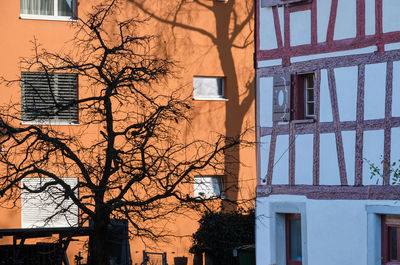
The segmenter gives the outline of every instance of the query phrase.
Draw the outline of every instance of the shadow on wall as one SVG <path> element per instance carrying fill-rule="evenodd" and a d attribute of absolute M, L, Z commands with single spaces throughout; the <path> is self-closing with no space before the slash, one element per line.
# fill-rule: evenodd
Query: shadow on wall
<path fill-rule="evenodd" d="M 255 125 L 252 119 L 250 124 L 246 124 L 245 117 L 254 101 L 254 69 L 251 58 L 248 66 L 242 63 L 244 56 L 252 58 L 254 50 L 253 46 L 254 42 L 254 14 L 253 0 L 230 0 L 225 2 L 217 1 L 191 0 L 172 0 L 167 3 L 162 1 L 157 5 L 154 1 L 136 0 L 127 0 L 136 8 L 152 19 L 156 20 L 159 24 L 167 27 L 159 27 L 160 33 L 166 41 L 176 44 L 183 41 L 195 48 L 208 46 L 204 55 L 208 53 L 210 49 L 216 48 L 223 73 L 227 79 L 225 93 L 228 99 L 225 110 L 226 114 L 225 127 L 227 136 L 235 136 L 240 134 L 246 129 Z M 235 201 L 240 198 L 239 193 L 239 170 L 241 159 L 239 149 L 235 148 L 225 153 L 225 181 L 226 195 L 230 200 Z M 202 26 L 198 23 L 199 13 L 204 14 L 205 11 L 207 18 L 215 18 L 206 22 L 207 26 Z M 191 43 L 190 35 L 197 34 L 201 43 Z M 255 178 L 255 175 L 246 177 L 251 180 Z M 185 35 L 180 37 L 177 29 Z M 202 62 L 200 56 L 197 61 Z M 240 53 L 242 57 L 235 56 Z"/>

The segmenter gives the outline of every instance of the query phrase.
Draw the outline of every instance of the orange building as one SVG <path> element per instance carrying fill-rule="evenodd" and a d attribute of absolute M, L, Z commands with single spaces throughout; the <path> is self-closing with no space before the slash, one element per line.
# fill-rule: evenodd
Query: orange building
<path fill-rule="evenodd" d="M 187 139 L 202 139 L 213 142 L 216 133 L 233 136 L 255 127 L 254 92 L 254 67 L 253 63 L 254 45 L 254 0 L 176 0 L 162 1 L 126 0 L 121 2 L 121 11 L 118 16 L 139 18 L 146 21 L 139 30 L 143 34 L 157 36 L 157 46 L 153 48 L 159 56 L 168 58 L 175 63 L 174 76 L 166 81 L 171 90 L 183 87 L 186 94 L 193 98 L 192 105 L 191 122 L 182 126 Z M 0 74 L 5 80 L 21 79 L 21 58 L 33 56 L 32 44 L 34 40 L 48 50 L 56 51 L 72 49 L 70 40 L 74 38 L 76 17 L 85 17 L 99 1 L 59 0 L 23 0 L 19 1 L 0 1 L 0 7 L 4 14 L 0 18 L 0 33 L 3 37 L 0 43 Z M 241 164 L 229 165 L 229 177 L 222 171 L 220 176 L 197 177 L 186 192 L 202 197 L 223 195 L 232 200 L 244 200 L 254 198 L 256 182 L 255 151 L 253 148 L 243 148 L 231 153 Z M 130 243 L 133 264 L 141 264 L 143 250 L 167 253 L 168 264 L 174 264 L 173 258 L 186 256 L 192 264 L 192 257 L 189 251 L 191 244 L 191 235 L 197 230 L 199 213 L 177 216 L 167 225 L 173 236 L 164 241 L 153 242 L 134 238 Z M 0 213 L 0 229 L 32 227 L 41 217 L 34 211 L 29 211 L 17 200 L 17 206 L 5 205 L 12 209 L 1 208 Z M 1 85 L 1 105 L 21 102 L 21 87 L 17 85 L 7 87 Z M 77 120 L 56 124 L 60 129 L 70 131 L 79 130 L 79 115 Z M 83 245 L 78 242 L 68 249 L 70 263 Z M 246 135 L 247 140 L 254 141 L 254 133 L 250 131 Z M 96 131 L 86 137 L 96 137 Z M 198 182 L 209 183 L 205 187 Z M 1 239 L 4 244 L 7 239 Z M 226 189 L 225 194 L 221 194 Z M 60 223 L 54 225 L 64 225 Z"/>

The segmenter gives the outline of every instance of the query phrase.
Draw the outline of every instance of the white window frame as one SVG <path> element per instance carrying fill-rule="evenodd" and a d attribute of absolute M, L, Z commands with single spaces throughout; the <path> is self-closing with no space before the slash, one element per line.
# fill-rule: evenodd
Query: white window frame
<path fill-rule="evenodd" d="M 73 12 L 72 16 L 59 16 L 58 13 L 58 0 L 53 0 L 54 2 L 54 15 L 44 15 L 28 14 L 24 14 L 20 13 L 20 18 L 23 19 L 42 20 L 61 21 L 77 21 L 77 15 L 76 17 L 77 11 L 77 0 L 71 0 L 72 2 L 72 12 Z M 20 11 L 21 13 L 21 9 L 20 7 Z"/>
<path fill-rule="evenodd" d="M 307 74 L 300 74 L 307 77 L 305 78 L 304 79 L 304 112 L 305 110 L 304 117 L 307 118 L 315 118 L 315 99 L 314 101 L 315 95 L 315 77 L 314 73 L 311 73 Z M 309 87 L 308 80 L 307 76 L 312 76 L 313 80 L 313 86 L 311 87 Z M 313 91 L 313 94 L 314 98 L 310 100 L 308 100 L 308 91 Z M 310 108 L 309 110 L 308 105 L 309 103 L 313 104 L 313 108 L 312 110 L 314 114 L 309 114 Z"/>
<path fill-rule="evenodd" d="M 227 101 L 227 99 L 225 96 L 225 77 L 215 76 L 194 76 L 193 79 L 193 99 L 196 100 L 210 100 L 223 101 Z M 221 90 L 222 90 L 220 95 L 202 95 L 196 94 L 196 81 L 202 80 L 203 79 L 213 79 L 217 80 L 221 82 Z"/>
<path fill-rule="evenodd" d="M 41 119 L 39 118 L 31 120 L 23 120 L 21 116 L 21 121 L 22 124 L 31 125 L 39 124 L 40 125 L 78 125 L 79 123 L 78 119 L 79 117 L 79 110 L 77 105 L 77 114 L 76 121 L 72 120 L 68 121 L 64 119 L 58 119 L 58 116 L 46 118 Z M 24 92 L 22 76 L 21 74 L 21 103 L 24 104 L 25 90 Z M 58 94 L 58 89 L 55 85 L 55 89 L 54 93 L 56 97 Z M 76 95 L 78 98 L 78 81 L 77 79 L 76 90 Z M 65 74 L 63 73 L 53 73 L 56 77 L 53 78 L 56 79 L 58 74 Z M 38 72 L 28 72 L 31 73 L 38 73 L 42 74 L 44 73 Z M 24 110 L 23 110 L 21 105 L 21 115 Z"/>

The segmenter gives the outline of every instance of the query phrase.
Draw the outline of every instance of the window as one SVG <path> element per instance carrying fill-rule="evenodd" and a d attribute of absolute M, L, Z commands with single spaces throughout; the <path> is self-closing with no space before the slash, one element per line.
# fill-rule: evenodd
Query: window
<path fill-rule="evenodd" d="M 301 4 L 310 3 L 313 1 L 311 0 L 261 0 L 261 6 L 262 8 L 267 7 L 279 6 L 281 5 L 290 4 L 303 3 Z"/>
<path fill-rule="evenodd" d="M 383 264 L 391 264 L 395 265 L 396 264 L 400 264 L 400 215 L 382 215 L 382 229 L 381 233 L 382 239 L 382 248 L 381 246 L 382 254 L 382 260 Z"/>
<path fill-rule="evenodd" d="M 46 191 L 39 193 L 30 193 L 26 190 L 23 189 L 21 195 L 21 224 L 22 228 L 43 227 L 64 227 L 78 225 L 78 207 L 74 205 L 71 199 L 65 199 L 65 190 L 58 186 L 51 186 L 46 189 Z M 22 187 L 26 186 L 31 189 L 37 189 L 53 179 L 46 178 L 26 178 L 22 180 Z M 73 189 L 78 185 L 78 178 L 63 178 L 61 179 Z M 66 210 L 53 218 L 52 218 L 51 222 L 47 222 L 46 218 L 48 218 L 55 214 L 56 211 L 60 211 L 62 209 Z M 76 189 L 74 193 L 78 197 L 78 190 Z M 58 206 L 62 207 L 61 209 L 56 207 Z"/>
<path fill-rule="evenodd" d="M 78 124 L 78 107 L 76 103 L 77 97 L 77 74 L 61 73 L 47 74 L 43 73 L 23 72 L 21 75 L 21 104 L 21 117 L 23 123 L 43 123 L 66 124 Z"/>
<path fill-rule="evenodd" d="M 222 197 L 224 188 L 223 185 L 223 177 L 221 176 L 196 176 L 194 179 L 194 197 L 197 198 L 202 199 L 206 199 Z"/>
<path fill-rule="evenodd" d="M 286 214 L 285 219 L 285 224 L 286 246 L 286 265 L 302 265 L 302 250 L 301 227 L 301 214 Z"/>
<path fill-rule="evenodd" d="M 269 213 L 268 217 L 269 223 L 268 229 L 272 234 L 269 242 L 269 246 L 271 253 L 271 260 L 268 264 L 303 265 L 308 265 L 307 242 L 307 217 L 306 204 L 305 202 L 285 201 L 280 201 L 278 202 L 269 202 Z"/>
<path fill-rule="evenodd" d="M 20 0 L 20 10 L 21 18 L 44 19 L 66 20 L 70 20 L 70 19 L 75 17 L 76 13 L 75 11 L 76 7 L 76 0 Z"/>
<path fill-rule="evenodd" d="M 224 78 L 222 77 L 194 77 L 193 82 L 193 98 L 195 99 L 206 100 L 221 100 L 225 99 L 224 96 Z"/>
<path fill-rule="evenodd" d="M 274 86 L 273 93 L 273 121 L 281 121 L 300 120 L 309 119 L 311 120 L 315 118 L 314 80 L 314 73 L 309 73 L 307 74 L 287 74 L 278 76 L 274 76 L 273 85 Z"/>

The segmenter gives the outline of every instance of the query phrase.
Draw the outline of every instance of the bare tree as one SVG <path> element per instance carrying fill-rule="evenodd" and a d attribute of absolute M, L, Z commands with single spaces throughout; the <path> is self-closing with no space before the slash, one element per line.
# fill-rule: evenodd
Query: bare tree
<path fill-rule="evenodd" d="M 57 203 L 56 209 L 49 219 L 72 210 L 64 201 L 71 200 L 79 209 L 79 222 L 83 224 L 92 219 L 94 227 L 94 242 L 97 252 L 93 254 L 98 258 L 96 264 L 109 264 L 109 254 L 106 246 L 107 226 L 112 218 L 128 219 L 133 235 L 155 237 L 162 234 L 154 225 L 156 221 L 178 212 L 186 205 L 197 201 L 187 194 L 185 186 L 204 170 L 224 171 L 227 150 L 237 148 L 241 138 L 220 136 L 212 143 L 197 140 L 186 143 L 179 127 L 187 121 L 190 104 L 180 89 L 171 91 L 162 80 L 171 73 L 173 63 L 167 59 L 157 58 L 152 51 L 153 36 L 138 36 L 136 28 L 142 21 L 131 19 L 119 21 L 119 0 L 108 0 L 95 7 L 91 13 L 75 24 L 76 35 L 70 46 L 72 50 L 65 52 L 52 52 L 44 49 L 34 41 L 34 56 L 22 60 L 23 72 L 19 80 L 2 82 L 10 86 L 22 83 L 24 93 L 34 99 L 30 104 L 23 100 L 11 106 L 3 106 L 0 116 L 1 138 L 0 164 L 2 168 L 0 182 L 0 193 L 2 201 L 19 200 L 21 192 L 40 193 L 48 191 Z M 79 76 L 79 97 L 74 98 L 69 95 L 59 95 L 60 85 L 54 80 L 58 78 L 72 78 Z M 79 126 L 58 126 L 55 120 L 73 116 L 79 109 Z M 20 184 L 26 178 L 47 179 L 34 187 Z M 73 176 L 79 180 L 75 186 L 65 180 Z M 45 91 L 39 90 L 35 82 L 40 82 Z M 35 73 L 31 78 L 28 73 Z M 60 77 L 58 73 L 66 74 Z"/>

